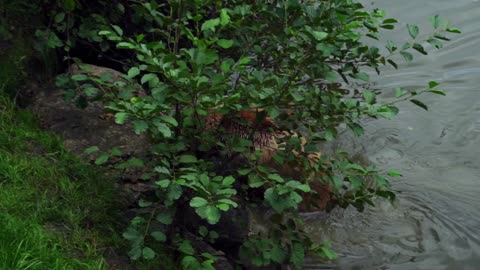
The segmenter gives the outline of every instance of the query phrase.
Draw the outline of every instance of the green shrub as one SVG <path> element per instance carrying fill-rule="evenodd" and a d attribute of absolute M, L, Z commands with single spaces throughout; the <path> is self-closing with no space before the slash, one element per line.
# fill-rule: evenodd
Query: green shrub
<path fill-rule="evenodd" d="M 361 211 L 377 197 L 395 198 L 387 178 L 401 175 L 394 170 L 385 173 L 374 167 L 357 164 L 348 159 L 346 153 L 324 156 L 312 166 L 307 154 L 319 151 L 321 142 L 333 140 L 341 130 L 348 128 L 357 135 L 364 134 L 360 120 L 367 118 L 392 118 L 399 112 L 395 104 L 406 99 L 423 108 L 428 107 L 415 97 L 426 92 L 443 95 L 443 91 L 436 88 L 438 84 L 431 80 L 423 90 L 411 91 L 397 88 L 392 99 L 381 99 L 378 94 L 388 90 L 372 90 L 369 85 L 369 73 L 388 65 L 396 67 L 399 56 L 410 62 L 415 51 L 427 55 L 427 44 L 440 49 L 446 32 L 460 33 L 437 16 L 431 17 L 433 33 L 420 36 L 420 29 L 414 25 L 407 26 L 411 40 L 400 46 L 390 41 L 380 47 L 367 44 L 380 44 L 379 36 L 382 29 L 392 30 L 397 22 L 380 9 L 368 10 L 355 0 L 311 1 L 191 1 L 171 0 L 161 4 L 156 1 L 139 1 L 129 4 L 117 3 L 117 8 L 130 14 L 131 21 L 117 20 L 122 26 L 101 24 L 97 42 L 114 44 L 117 51 L 126 51 L 135 57 L 125 66 L 128 80 L 138 80 L 147 90 L 147 96 L 135 96 L 132 91 L 102 92 L 104 84 L 99 79 L 76 75 L 71 78 L 74 84 L 81 84 L 88 80 L 96 83 L 87 87 L 68 89 L 88 99 L 102 97 L 113 102 L 106 107 L 115 112 L 115 120 L 119 125 L 131 121 L 138 134 L 147 132 L 156 144 L 148 160 L 133 159 L 117 166 L 121 169 L 148 165 L 153 168 L 150 175 L 158 190 L 156 199 L 142 200 L 138 204 L 151 210 L 148 215 L 135 217 L 124 235 L 132 244 L 131 259 L 154 259 L 157 255 L 152 243 L 165 242 L 180 252 L 183 269 L 211 269 L 215 258 L 210 254 L 199 254 L 183 236 L 177 218 L 188 204 L 208 224 L 217 224 L 223 213 L 237 207 L 244 209 L 254 193 L 254 203 L 275 210 L 270 221 L 272 228 L 265 232 L 252 233 L 240 249 L 244 257 L 250 258 L 255 265 L 290 264 L 297 269 L 301 268 L 305 254 L 312 253 L 328 259 L 335 257 L 325 244 L 314 244 L 303 231 L 297 209 L 303 197 L 312 192 L 311 186 L 315 183 L 332 186 L 338 207 L 353 206 Z M 227 117 L 252 109 L 256 112 L 255 123 L 265 123 L 267 116 L 276 122 L 279 130 L 297 134 L 306 139 L 304 150 L 298 136 L 285 136 L 277 138 L 286 151 L 277 151 L 274 160 L 304 172 L 293 176 L 279 175 L 275 169 L 258 163 L 259 151 L 252 151 L 251 137 L 257 130 L 250 128 L 250 137 L 235 136 L 222 140 L 206 128 L 205 119 L 213 113 Z M 221 171 L 219 167 L 228 165 L 229 156 L 244 155 L 246 161 L 229 171 Z M 216 238 L 213 230 L 202 226 L 197 235 L 207 240 Z M 206 157 L 216 148 L 225 163 Z M 104 154 L 96 161 L 100 164 L 107 162 L 109 155 Z M 69 12 L 83 7 L 72 5 Z M 292 149 L 304 154 L 291 155 Z M 113 47 L 104 44 L 105 51 Z M 94 147 L 89 152 L 100 150 Z"/>

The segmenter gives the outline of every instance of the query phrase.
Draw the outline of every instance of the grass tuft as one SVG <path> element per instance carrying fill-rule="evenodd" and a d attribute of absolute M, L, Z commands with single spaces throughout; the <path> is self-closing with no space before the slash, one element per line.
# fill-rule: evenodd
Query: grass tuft
<path fill-rule="evenodd" d="M 30 114 L 16 110 L 8 98 L 0 95 L 0 246 L 0 269 L 4 270 L 39 269 L 107 269 L 102 253 L 108 247 L 119 247 L 121 242 L 117 227 L 119 214 L 113 181 L 101 177 L 99 173 L 63 149 L 61 141 L 58 137 L 38 129 Z"/>

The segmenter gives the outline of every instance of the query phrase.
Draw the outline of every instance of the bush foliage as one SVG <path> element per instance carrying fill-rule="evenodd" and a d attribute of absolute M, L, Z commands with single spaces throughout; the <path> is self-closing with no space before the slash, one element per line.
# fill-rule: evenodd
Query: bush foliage
<path fill-rule="evenodd" d="M 121 168 L 144 166 L 152 169 L 147 178 L 157 188 L 156 197 L 143 197 L 138 206 L 150 209 L 148 214 L 135 217 L 123 236 L 131 242 L 131 259 L 156 259 L 155 241 L 173 247 L 179 252 L 183 269 L 213 269 L 214 255 L 194 250 L 177 218 L 189 207 L 206 222 L 195 234 L 206 241 L 214 242 L 219 236 L 214 226 L 228 210 L 250 208 L 252 204 L 273 209 L 274 214 L 269 216 L 270 230 L 250 233 L 241 246 L 240 253 L 255 265 L 288 264 L 299 270 L 306 254 L 312 253 L 331 260 L 336 255 L 323 244 L 313 243 L 302 229 L 297 207 L 304 197 L 310 194 L 315 183 L 331 186 L 335 200 L 329 206 L 354 207 L 362 212 L 366 204 L 373 205 L 375 196 L 395 199 L 388 178 L 400 176 L 396 171 L 383 172 L 374 167 L 357 164 L 348 159 L 348 153 L 320 157 L 312 166 L 308 155 L 320 151 L 321 142 L 333 140 L 341 130 L 348 128 L 357 135 L 363 135 L 361 120 L 365 118 L 392 118 L 398 113 L 397 102 L 408 100 L 423 108 L 428 107 L 415 97 L 426 92 L 444 95 L 433 80 L 418 92 L 397 88 L 393 99 L 381 99 L 378 94 L 388 90 L 372 90 L 368 76 L 386 66 L 397 68 L 397 60 L 413 61 L 413 53 L 427 54 L 429 47 L 441 48 L 447 32 L 459 33 L 437 15 L 431 18 L 433 29 L 429 35 L 421 35 L 418 26 L 407 24 L 410 40 L 401 45 L 388 41 L 384 45 L 380 38 L 381 30 L 392 30 L 398 22 L 379 9 L 369 10 L 355 0 L 215 1 L 95 1 L 64 0 L 39 7 L 50 12 L 53 22 L 50 27 L 38 30 L 36 35 L 45 48 L 63 48 L 67 61 L 75 60 L 82 48 L 88 48 L 111 63 L 122 65 L 126 74 L 121 82 L 109 82 L 108 76 L 94 78 L 78 74 L 69 78 L 59 77 L 58 84 L 66 88 L 69 97 L 82 106 L 91 100 L 102 99 L 109 101 L 108 109 L 114 111 L 116 124 L 132 123 L 136 133 L 148 133 L 154 144 L 147 160 L 135 158 L 116 167 Z M 257 131 L 252 127 L 250 137 L 221 138 L 205 125 L 209 115 L 231 116 L 240 111 L 255 111 L 255 124 L 272 119 L 278 127 L 267 132 L 287 131 L 289 135 L 278 137 L 278 144 L 284 151 L 277 151 L 273 161 L 301 172 L 294 175 L 280 175 L 275 167 L 259 163 L 262 151 L 255 151 L 250 138 Z M 112 152 L 104 151 L 97 160 L 98 165 L 105 163 Z M 230 167 L 231 156 L 244 156 L 242 163 Z M 100 151 L 98 147 L 91 147 L 88 152 Z"/>

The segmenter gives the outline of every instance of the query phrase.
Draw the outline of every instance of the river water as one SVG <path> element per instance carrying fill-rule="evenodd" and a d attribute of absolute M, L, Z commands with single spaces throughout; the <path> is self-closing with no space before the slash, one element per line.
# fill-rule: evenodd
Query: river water
<path fill-rule="evenodd" d="M 408 40 L 405 23 L 418 24 L 425 35 L 432 30 L 427 17 L 438 14 L 453 21 L 453 26 L 462 29 L 462 35 L 452 35 L 452 40 L 441 50 L 429 48 L 429 56 L 418 55 L 413 63 L 400 65 L 399 70 L 387 69 L 381 76 L 374 78 L 377 87 L 393 92 L 393 88 L 420 89 L 431 80 L 438 81 L 447 93 L 446 97 L 426 94 L 418 97 L 431 108 L 428 112 L 407 102 L 400 105 L 401 113 L 393 120 L 383 120 L 371 121 L 366 124 L 367 135 L 356 139 L 346 135 L 337 143 L 337 147 L 347 149 L 363 156 L 382 169 L 398 168 L 403 174 L 403 178 L 392 180 L 393 188 L 399 192 L 398 200 L 393 204 L 380 202 L 377 208 L 368 209 L 365 213 L 358 213 L 352 209 L 336 209 L 326 217 L 322 214 L 307 216 L 308 226 L 316 240 L 330 239 L 339 257 L 332 266 L 319 265 L 314 262 L 307 262 L 306 269 L 381 269 L 404 270 L 418 269 L 437 270 L 480 270 L 480 0 L 404 0 L 376 1 L 376 6 L 386 9 L 388 14 L 403 23 L 395 32 L 387 32 L 385 37 L 399 42 Z"/>

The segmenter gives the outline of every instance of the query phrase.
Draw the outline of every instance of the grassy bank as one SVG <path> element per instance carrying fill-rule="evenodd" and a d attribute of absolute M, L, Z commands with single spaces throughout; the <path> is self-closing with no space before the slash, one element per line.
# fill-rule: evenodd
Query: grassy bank
<path fill-rule="evenodd" d="M 101 178 L 97 172 L 64 150 L 58 138 L 38 129 L 33 118 L 29 113 L 16 110 L 8 98 L 0 95 L 0 270 L 39 269 L 107 269 L 105 261 L 101 256 L 107 246 L 117 246 L 119 234 L 115 229 L 118 209 L 113 182 Z"/>

